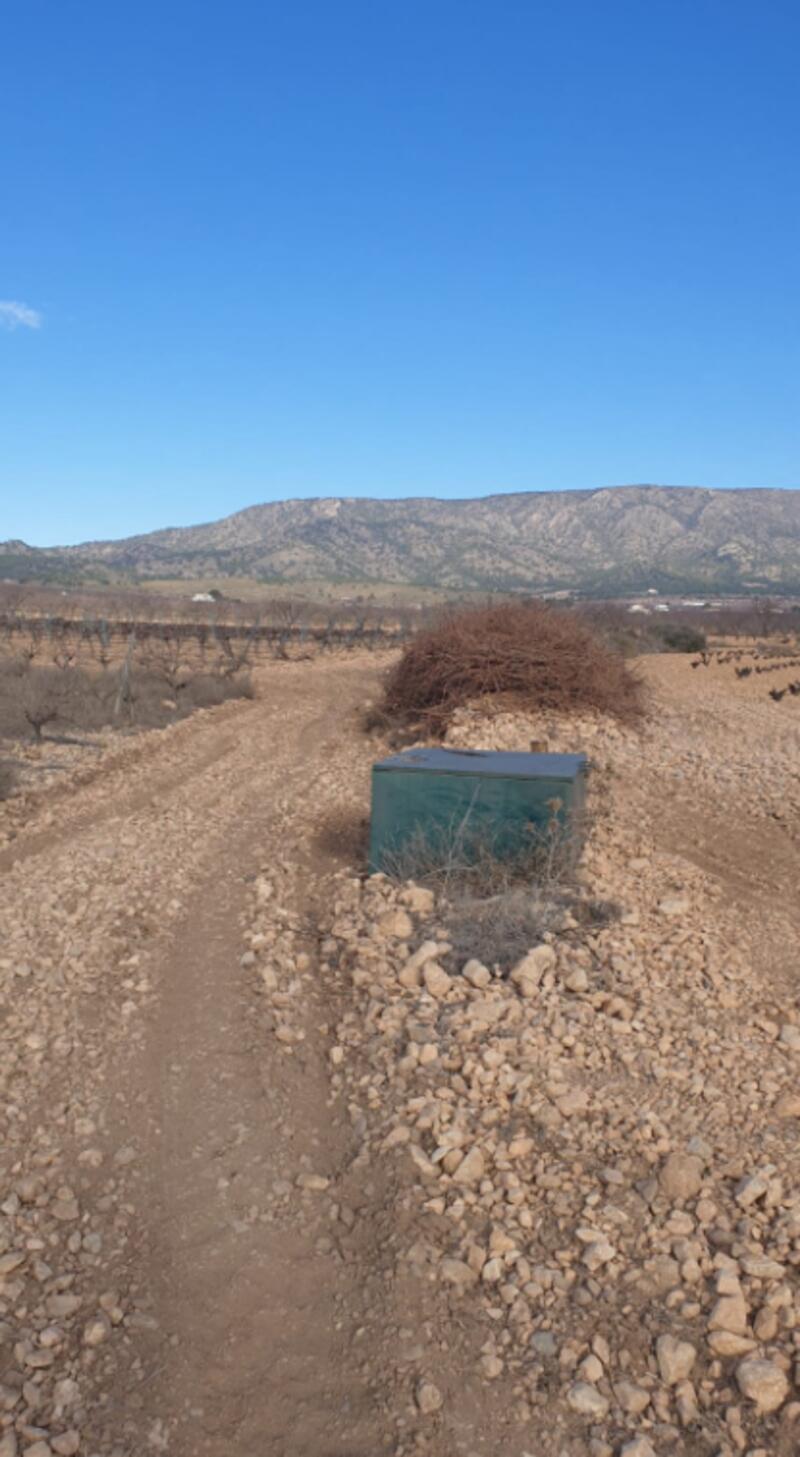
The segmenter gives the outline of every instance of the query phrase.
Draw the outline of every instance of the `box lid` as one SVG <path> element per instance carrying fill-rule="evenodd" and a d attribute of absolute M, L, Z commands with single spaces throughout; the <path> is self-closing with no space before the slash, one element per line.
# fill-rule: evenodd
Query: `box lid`
<path fill-rule="evenodd" d="M 474 775 L 493 775 L 505 777 L 573 780 L 586 770 L 587 760 L 584 754 L 557 754 L 458 749 L 437 747 L 407 750 L 373 764 L 373 772 L 402 770 L 406 772 L 429 772 Z"/>

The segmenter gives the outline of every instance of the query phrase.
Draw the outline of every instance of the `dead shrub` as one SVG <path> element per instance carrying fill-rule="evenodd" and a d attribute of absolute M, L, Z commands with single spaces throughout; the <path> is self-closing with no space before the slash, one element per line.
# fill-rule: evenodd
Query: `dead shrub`
<path fill-rule="evenodd" d="M 387 680 L 383 707 L 394 719 L 423 721 L 432 731 L 443 732 L 454 709 L 474 699 L 493 694 L 525 708 L 564 711 L 597 711 L 630 721 L 642 714 L 643 687 L 629 665 L 574 613 L 537 602 L 511 602 L 447 614 L 409 644 Z"/>
<path fill-rule="evenodd" d="M 7 799 L 15 788 L 16 778 L 14 767 L 8 760 L 0 760 L 0 801 Z"/>
<path fill-rule="evenodd" d="M 28 728 L 22 709 L 22 681 L 27 670 L 27 665 L 21 658 L 0 658 L 0 738 L 20 738 L 26 735 Z"/>
<path fill-rule="evenodd" d="M 393 879 L 428 885 L 441 895 L 467 894 L 485 897 L 504 892 L 511 885 L 521 883 L 554 884 L 571 878 L 580 848 L 579 833 L 555 817 L 544 827 L 529 826 L 523 843 L 511 850 L 503 843 L 502 825 L 493 830 L 484 820 L 473 824 L 468 813 L 456 815 L 449 823 L 421 824 L 395 849 L 383 849 L 380 868 Z"/>
<path fill-rule="evenodd" d="M 196 674 L 184 685 L 178 696 L 181 709 L 204 708 L 218 706 L 232 698 L 242 698 L 251 699 L 255 696 L 251 679 L 248 673 L 240 672 L 233 676 L 226 675 Z"/>
<path fill-rule="evenodd" d="M 368 858 L 370 821 L 359 808 L 342 806 L 334 810 L 319 821 L 313 841 L 314 850 L 341 865 L 348 865 L 362 871 L 367 867 Z"/>
<path fill-rule="evenodd" d="M 160 669 L 143 666 L 129 654 L 119 670 L 88 671 L 74 666 L 64 668 L 39 666 L 19 659 L 0 660 L 0 738 L 19 739 L 32 736 L 37 740 L 62 730 L 96 732 L 109 727 L 129 730 L 162 727 L 193 712 L 197 708 L 215 706 L 234 698 L 253 698 L 253 687 L 248 673 L 216 675 L 196 674 L 171 692 Z"/>
<path fill-rule="evenodd" d="M 549 932 L 561 938 L 567 935 L 581 937 L 583 933 L 607 924 L 617 916 L 617 908 L 608 903 L 584 899 L 572 885 L 510 885 L 504 890 L 489 897 L 465 896 L 456 899 L 447 910 L 445 924 L 457 969 L 471 956 L 506 976 L 524 955 Z"/>
<path fill-rule="evenodd" d="M 21 681 L 21 703 L 23 715 L 37 742 L 41 741 L 44 729 L 64 717 L 68 695 L 67 681 L 62 671 L 54 667 L 32 667 Z"/>
<path fill-rule="evenodd" d="M 429 886 L 437 895 L 437 924 L 443 926 L 452 949 L 445 959 L 458 971 L 467 959 L 475 958 L 500 975 L 507 975 L 519 959 L 548 932 L 564 936 L 604 924 L 615 915 L 615 907 L 586 898 L 574 874 L 580 845 L 578 834 L 556 821 L 531 838 L 515 855 L 501 854 L 484 829 L 470 835 L 463 821 L 453 826 L 417 832 L 398 850 L 384 856 L 383 869 L 394 880 Z"/>

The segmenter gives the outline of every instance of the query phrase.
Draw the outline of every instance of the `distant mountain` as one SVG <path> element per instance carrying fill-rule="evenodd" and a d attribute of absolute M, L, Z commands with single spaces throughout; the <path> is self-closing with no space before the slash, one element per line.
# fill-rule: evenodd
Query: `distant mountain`
<path fill-rule="evenodd" d="M 663 591 L 800 592 L 800 490 L 728 490 L 637 485 L 577 491 L 505 494 L 467 500 L 336 498 L 288 501 L 254 506 L 211 524 L 163 530 L 118 541 L 37 550 L 15 540 L 0 544 L 0 576 L 17 580 L 134 582 L 141 579 L 257 577 L 271 582 L 309 580 L 410 584 L 447 589 L 542 590 L 575 589 L 600 595 L 655 587 Z"/>

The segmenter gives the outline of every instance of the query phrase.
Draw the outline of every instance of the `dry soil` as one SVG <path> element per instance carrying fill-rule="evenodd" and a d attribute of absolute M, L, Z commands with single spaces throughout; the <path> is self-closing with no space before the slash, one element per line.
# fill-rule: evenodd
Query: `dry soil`
<path fill-rule="evenodd" d="M 547 953 L 510 981 L 454 963 L 442 909 L 425 896 L 360 879 L 370 762 L 383 747 L 361 731 L 362 705 L 377 693 L 379 664 L 365 657 L 265 668 L 256 700 L 202 712 L 168 730 L 109 745 L 3 809 L 0 898 L 0 1456 L 347 1457 L 427 1451 L 434 1457 L 533 1457 L 794 1452 L 800 1448 L 795 1382 L 800 1330 L 798 887 L 800 883 L 800 697 L 773 703 L 721 670 L 691 671 L 688 658 L 650 659 L 651 719 L 642 734 L 520 715 L 462 714 L 453 741 L 488 746 L 586 747 L 593 761 L 593 828 L 581 871 L 586 892 L 615 904 L 614 922 L 591 936 L 546 934 Z M 428 938 L 429 952 L 405 975 L 414 950 Z"/>

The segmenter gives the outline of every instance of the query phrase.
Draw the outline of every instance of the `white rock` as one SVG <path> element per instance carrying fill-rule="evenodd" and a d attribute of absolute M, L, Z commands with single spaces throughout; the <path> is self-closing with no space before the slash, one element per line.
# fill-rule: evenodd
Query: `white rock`
<path fill-rule="evenodd" d="M 617 1252 L 607 1239 L 601 1239 L 587 1246 L 582 1257 L 583 1264 L 593 1273 L 612 1260 Z"/>
<path fill-rule="evenodd" d="M 578 1372 L 582 1379 L 592 1384 L 596 1384 L 602 1377 L 604 1373 L 604 1369 L 603 1364 L 594 1353 L 590 1353 L 581 1362 L 578 1368 Z"/>
<path fill-rule="evenodd" d="M 434 959 L 439 952 L 439 944 L 431 940 L 427 940 L 421 944 L 415 953 L 405 963 L 398 976 L 400 983 L 408 989 L 414 989 L 421 984 L 422 969 L 426 962 Z"/>
<path fill-rule="evenodd" d="M 716 1303 L 709 1318 L 709 1329 L 729 1332 L 740 1335 L 744 1335 L 747 1329 L 748 1317 L 748 1308 L 743 1295 L 740 1293 L 720 1298 Z"/>
<path fill-rule="evenodd" d="M 778 1409 L 787 1398 L 789 1391 L 789 1383 L 783 1370 L 775 1362 L 755 1357 L 746 1357 L 738 1366 L 736 1370 L 737 1383 L 744 1396 L 755 1404 L 760 1413 L 769 1413 Z"/>
<path fill-rule="evenodd" d="M 485 1162 L 483 1154 L 477 1146 L 473 1146 L 463 1157 L 452 1175 L 455 1182 L 469 1184 L 479 1182 L 485 1171 Z"/>
<path fill-rule="evenodd" d="M 673 1151 L 666 1159 L 659 1173 L 659 1182 L 663 1192 L 670 1200 L 683 1202 L 692 1198 L 699 1192 L 703 1181 L 703 1160 L 697 1155 Z"/>
<path fill-rule="evenodd" d="M 583 1381 L 577 1381 L 567 1391 L 567 1402 L 571 1409 L 581 1415 L 596 1420 L 601 1419 L 607 1415 L 609 1408 L 609 1402 L 591 1383 Z"/>
<path fill-rule="evenodd" d="M 440 1410 L 443 1404 L 443 1397 L 437 1386 L 428 1380 L 421 1380 L 416 1387 L 415 1396 L 417 1405 L 421 1413 L 425 1415 L 430 1415 Z"/>
<path fill-rule="evenodd" d="M 666 897 L 659 902 L 657 909 L 663 915 L 669 917 L 678 917 L 687 914 L 691 909 L 691 903 L 689 899 L 685 897 L 676 896 L 674 897 Z"/>
<path fill-rule="evenodd" d="M 647 1438 L 640 1434 L 624 1444 L 620 1450 L 620 1457 L 657 1457 L 655 1449 Z"/>
<path fill-rule="evenodd" d="M 556 1107 L 563 1118 L 569 1118 L 579 1115 L 587 1111 L 589 1104 L 589 1096 L 586 1090 L 581 1088 L 573 1088 L 555 1100 Z"/>
<path fill-rule="evenodd" d="M 782 1279 L 786 1272 L 786 1266 L 768 1257 L 744 1256 L 741 1261 L 741 1266 L 745 1274 L 751 1277 L 766 1280 L 773 1280 Z"/>
<path fill-rule="evenodd" d="M 400 896 L 400 900 L 413 911 L 425 915 L 429 914 L 433 911 L 435 904 L 435 897 L 433 891 L 428 888 L 416 885 L 410 885 L 403 890 Z"/>
<path fill-rule="evenodd" d="M 381 915 L 375 924 L 377 930 L 381 936 L 388 939 L 407 940 L 413 933 L 414 926 L 411 918 L 407 912 L 401 909 L 392 909 Z"/>
<path fill-rule="evenodd" d="M 82 1302 L 80 1296 L 69 1293 L 51 1295 L 47 1300 L 46 1307 L 48 1314 L 55 1319 L 62 1319 L 73 1314 L 79 1309 Z"/>
<path fill-rule="evenodd" d="M 492 981 L 491 973 L 486 966 L 476 959 L 471 959 L 465 963 L 461 974 L 470 984 L 479 989 L 485 989 Z"/>
<path fill-rule="evenodd" d="M 90 1347 L 98 1346 L 107 1340 L 111 1333 L 111 1323 L 105 1312 L 100 1312 L 88 1322 L 83 1331 L 83 1342 Z"/>
<path fill-rule="evenodd" d="M 631 1415 L 638 1415 L 645 1411 L 651 1401 L 651 1393 L 646 1389 L 628 1381 L 623 1380 L 614 1384 L 613 1389 L 615 1399 L 622 1410 Z"/>
<path fill-rule="evenodd" d="M 437 999 L 442 999 L 447 995 L 452 985 L 452 980 L 446 971 L 435 961 L 429 961 L 424 965 L 422 975 L 425 987 L 429 994 Z"/>
<path fill-rule="evenodd" d="M 476 1272 L 464 1261 L 451 1258 L 445 1258 L 440 1263 L 438 1268 L 442 1279 L 458 1288 L 464 1288 L 474 1285 L 477 1280 Z"/>
<path fill-rule="evenodd" d="M 708 1338 L 708 1344 L 711 1350 L 717 1355 L 728 1357 L 735 1356 L 742 1356 L 755 1349 L 758 1342 L 746 1336 L 725 1330 L 716 1330 L 711 1332 Z"/>
<path fill-rule="evenodd" d="M 322 1192 L 329 1187 L 330 1181 L 326 1176 L 310 1173 L 301 1173 L 296 1180 L 296 1186 L 302 1190 L 314 1192 Z"/>
<path fill-rule="evenodd" d="M 737 1185 L 733 1195 L 742 1208 L 748 1208 L 766 1194 L 768 1187 L 768 1180 L 762 1175 L 758 1173 L 743 1178 Z"/>
<path fill-rule="evenodd" d="M 75 1457 L 80 1448 L 80 1434 L 76 1429 L 71 1429 L 51 1439 L 51 1446 L 54 1453 L 59 1457 Z"/>
<path fill-rule="evenodd" d="M 663 1335 L 656 1341 L 656 1356 L 661 1378 L 665 1385 L 672 1386 L 687 1378 L 694 1364 L 697 1352 L 693 1345 L 670 1335 Z"/>
<path fill-rule="evenodd" d="M 27 1258 L 27 1253 L 24 1251 L 11 1251 L 7 1253 L 0 1255 L 0 1279 L 11 1273 L 23 1265 Z"/>
<path fill-rule="evenodd" d="M 481 1272 L 481 1278 L 484 1283 L 493 1284 L 498 1283 L 503 1278 L 504 1270 L 504 1265 L 502 1259 L 498 1257 L 493 1257 L 486 1261 L 483 1266 Z"/>
<path fill-rule="evenodd" d="M 518 987 L 520 994 L 526 997 L 533 996 L 544 974 L 556 965 L 556 955 L 551 945 L 543 944 L 529 951 L 516 965 L 510 975 L 511 982 Z"/>

